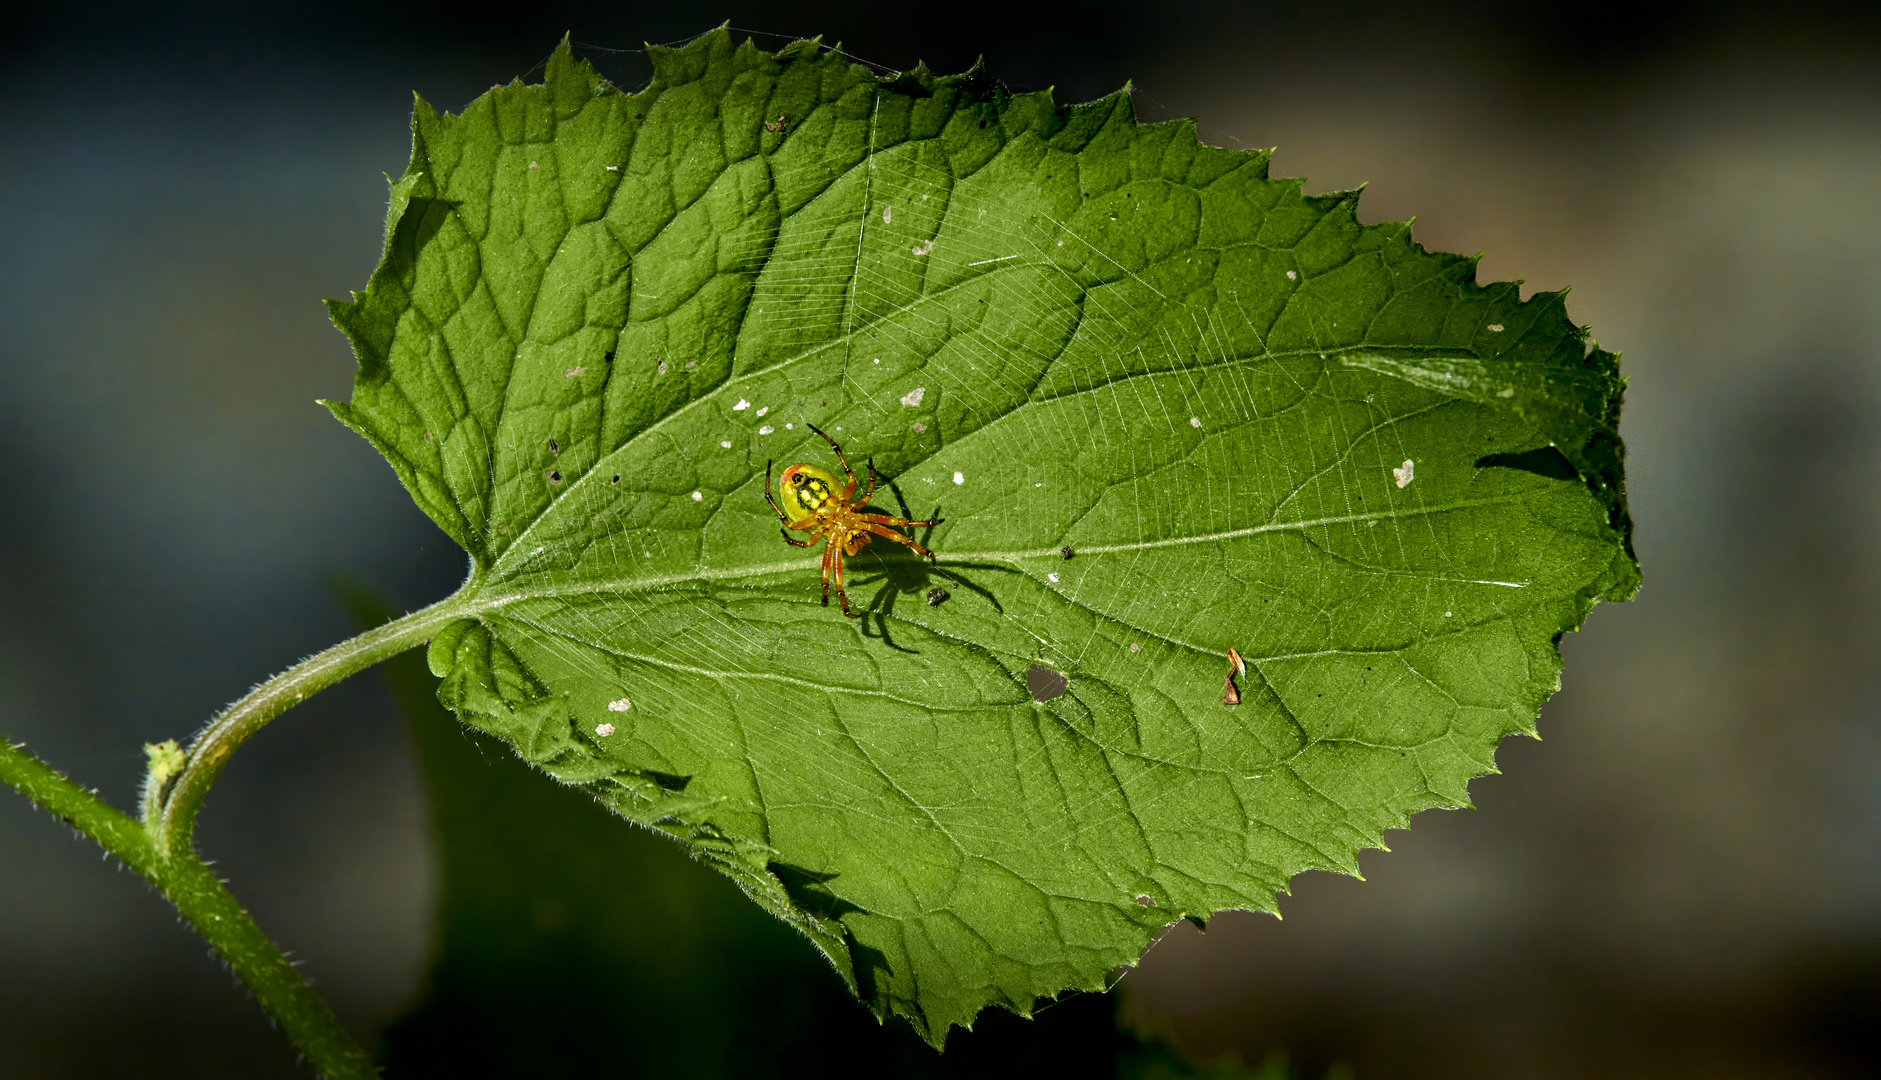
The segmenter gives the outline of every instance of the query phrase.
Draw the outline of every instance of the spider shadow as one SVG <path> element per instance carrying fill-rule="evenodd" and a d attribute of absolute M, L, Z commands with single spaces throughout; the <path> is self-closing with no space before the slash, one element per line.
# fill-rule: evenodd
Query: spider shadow
<path fill-rule="evenodd" d="M 912 654 L 919 651 L 896 644 L 888 623 L 895 615 L 896 605 L 906 596 L 915 594 L 923 604 L 929 602 L 926 595 L 937 578 L 982 597 L 1001 615 L 1004 607 L 992 591 L 942 562 L 930 563 L 906 548 L 889 541 L 878 541 L 855 556 L 855 562 L 862 571 L 855 583 L 858 587 L 880 585 L 862 608 L 859 620 L 865 637 L 879 638 L 889 649 Z M 882 481 L 878 487 L 892 493 L 899 508 L 897 516 L 913 519 L 905 497 L 895 481 Z M 982 563 L 954 563 L 958 567 L 1017 574 L 1013 568 Z M 935 526 L 929 526 L 916 538 L 927 547 Z M 929 517 L 939 516 L 938 505 Z"/>

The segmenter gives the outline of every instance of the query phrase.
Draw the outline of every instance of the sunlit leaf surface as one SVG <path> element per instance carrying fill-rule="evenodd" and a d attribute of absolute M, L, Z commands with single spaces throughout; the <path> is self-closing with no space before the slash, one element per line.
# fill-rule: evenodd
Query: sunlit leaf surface
<path fill-rule="evenodd" d="M 1558 680 L 1557 635 L 1638 587 L 1622 490 L 1617 364 L 1566 319 L 1561 297 L 1475 284 L 1472 260 L 1422 251 L 1401 224 L 1359 225 L 1352 193 L 1303 197 L 1298 181 L 1268 179 L 1265 155 L 1201 146 L 1188 122 L 1139 126 L 1124 94 L 1073 108 L 1010 93 L 981 75 L 881 77 L 809 42 L 768 54 L 719 32 L 654 56 L 652 85 L 624 94 L 561 50 L 540 85 L 498 87 L 452 118 L 418 107 L 411 167 L 394 185 L 386 253 L 366 292 L 332 309 L 361 361 L 353 400 L 332 410 L 383 451 L 421 507 L 472 555 L 471 611 L 431 645 L 447 705 L 627 817 L 672 834 L 817 943 L 877 1014 L 900 1014 L 934 1042 L 991 1003 L 1024 1012 L 1063 989 L 1098 987 L 1173 918 L 1263 908 L 1303 869 L 1355 870 L 1355 855 L 1423 808 L 1461 806 L 1503 736 L 1526 732 Z M 938 566 L 884 540 L 847 560 L 854 620 L 820 603 L 819 556 L 786 545 L 763 494 L 767 461 L 838 467 L 810 423 L 838 438 L 859 471 L 873 458 L 879 511 L 946 522 L 921 534 Z M 1224 705 L 1229 648 L 1246 661 Z"/>

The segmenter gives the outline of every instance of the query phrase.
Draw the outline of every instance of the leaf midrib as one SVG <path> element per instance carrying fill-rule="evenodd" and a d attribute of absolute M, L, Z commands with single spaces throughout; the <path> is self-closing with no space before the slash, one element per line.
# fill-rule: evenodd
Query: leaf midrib
<path fill-rule="evenodd" d="M 1250 536 L 1352 523 L 1415 518 L 1462 509 L 1518 504 L 1524 500 L 1507 496 L 1484 499 L 1467 499 L 1441 504 L 1273 523 L 1211 533 L 1118 544 L 1078 547 L 1078 555 L 1123 553 L 1236 539 Z M 681 583 L 743 579 L 812 568 L 820 565 L 820 555 L 761 565 L 721 569 L 700 567 L 688 572 L 627 580 L 617 579 L 559 585 L 539 590 L 485 592 L 486 608 L 522 601 L 618 591 L 646 592 Z M 1015 566 L 1025 559 L 1064 559 L 1061 546 L 1012 551 L 947 552 L 945 564 L 1001 563 Z M 1468 583 L 1524 588 L 1532 583 L 1474 579 L 1446 579 Z"/>

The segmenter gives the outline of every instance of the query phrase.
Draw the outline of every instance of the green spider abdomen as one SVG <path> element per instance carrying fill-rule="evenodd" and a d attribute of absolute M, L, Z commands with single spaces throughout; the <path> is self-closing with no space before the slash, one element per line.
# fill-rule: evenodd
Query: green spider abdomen
<path fill-rule="evenodd" d="M 779 498 L 784 511 L 794 521 L 814 516 L 837 498 L 841 484 L 833 473 L 811 465 L 797 464 L 786 469 L 781 476 Z"/>

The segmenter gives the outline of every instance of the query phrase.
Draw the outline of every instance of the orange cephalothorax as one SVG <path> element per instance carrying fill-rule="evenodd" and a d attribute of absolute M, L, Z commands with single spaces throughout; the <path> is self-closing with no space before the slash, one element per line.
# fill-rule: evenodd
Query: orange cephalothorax
<path fill-rule="evenodd" d="M 829 443 L 844 468 L 844 482 L 822 467 L 794 463 L 782 473 L 778 497 L 771 494 L 771 462 L 767 462 L 765 496 L 784 524 L 783 538 L 793 546 L 810 548 L 818 539 L 827 541 L 822 565 L 823 603 L 826 607 L 832 576 L 844 615 L 855 617 L 848 604 L 844 583 L 844 555 L 854 556 L 877 535 L 905 545 L 933 562 L 935 553 L 891 527 L 930 527 L 944 519 L 914 520 L 864 512 L 876 484 L 872 459 L 868 462 L 870 481 L 861 499 L 855 499 L 856 478 L 838 444 L 814 425 L 805 425 Z M 811 533 L 808 540 L 795 540 L 787 534 L 792 529 Z"/>

